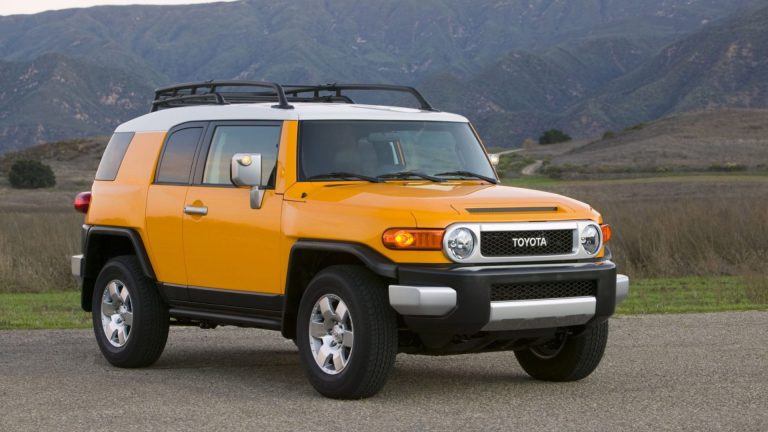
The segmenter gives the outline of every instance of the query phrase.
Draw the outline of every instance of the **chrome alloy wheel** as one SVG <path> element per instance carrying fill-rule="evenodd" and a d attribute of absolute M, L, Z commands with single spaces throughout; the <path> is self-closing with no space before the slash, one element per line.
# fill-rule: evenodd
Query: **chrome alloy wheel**
<path fill-rule="evenodd" d="M 129 290 L 121 280 L 112 280 L 107 285 L 102 297 L 101 308 L 101 318 L 103 331 L 108 341 L 115 347 L 121 347 L 125 345 L 130 336 L 133 318 L 133 312 L 130 294 Z"/>
<path fill-rule="evenodd" d="M 348 363 L 353 351 L 353 321 L 345 302 L 335 295 L 331 294 L 325 294 L 317 301 L 313 307 L 309 325 L 309 342 L 312 353 L 317 364 L 323 372 L 332 375 L 338 374 L 344 370 Z"/>

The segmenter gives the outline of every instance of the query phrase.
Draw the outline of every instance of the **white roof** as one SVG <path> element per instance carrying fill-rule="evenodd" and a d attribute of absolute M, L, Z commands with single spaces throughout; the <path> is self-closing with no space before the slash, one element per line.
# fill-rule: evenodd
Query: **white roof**
<path fill-rule="evenodd" d="M 328 103 L 292 103 L 294 109 L 284 109 L 272 108 L 275 103 L 266 103 L 217 105 L 204 105 L 164 109 L 141 116 L 120 125 L 115 132 L 140 132 L 167 131 L 181 123 L 196 121 L 241 120 L 395 120 L 458 122 L 465 123 L 469 121 L 465 117 L 451 113 L 424 111 L 416 109 L 400 107 L 354 104 Z"/>

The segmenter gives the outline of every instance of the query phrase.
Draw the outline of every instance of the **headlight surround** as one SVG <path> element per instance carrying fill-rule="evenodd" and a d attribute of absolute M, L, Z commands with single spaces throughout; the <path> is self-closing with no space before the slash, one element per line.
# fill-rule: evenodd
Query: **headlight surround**
<path fill-rule="evenodd" d="M 445 244 L 447 252 L 451 257 L 457 260 L 462 260 L 471 256 L 476 246 L 477 242 L 476 236 L 470 229 L 464 228 L 458 228 L 446 234 Z"/>
<path fill-rule="evenodd" d="M 595 225 L 589 225 L 583 229 L 580 235 L 580 242 L 582 247 L 585 251 L 591 255 L 593 255 L 600 251 L 601 243 L 601 229 Z"/>

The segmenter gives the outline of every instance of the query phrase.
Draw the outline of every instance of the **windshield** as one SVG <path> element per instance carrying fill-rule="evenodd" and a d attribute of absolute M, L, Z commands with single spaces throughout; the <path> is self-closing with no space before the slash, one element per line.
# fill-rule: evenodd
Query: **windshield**
<path fill-rule="evenodd" d="M 332 121 L 301 121 L 299 153 L 299 180 L 385 180 L 410 178 L 437 181 L 460 178 L 485 178 L 495 181 L 496 176 L 480 144 L 468 123 L 417 121 L 379 121 L 336 120 Z"/>

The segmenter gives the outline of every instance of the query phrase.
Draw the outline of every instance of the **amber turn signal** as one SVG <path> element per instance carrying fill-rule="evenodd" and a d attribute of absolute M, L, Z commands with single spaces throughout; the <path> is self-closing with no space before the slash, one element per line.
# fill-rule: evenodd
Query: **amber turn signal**
<path fill-rule="evenodd" d="M 610 225 L 608 224 L 602 224 L 601 227 L 602 235 L 603 239 L 603 243 L 606 243 L 611 239 L 612 235 L 612 229 Z"/>
<path fill-rule="evenodd" d="M 421 229 L 399 228 L 394 228 L 386 230 L 382 237 L 383 244 L 390 249 L 427 250 L 438 250 L 442 249 L 442 238 L 445 230 L 440 229 Z"/>

